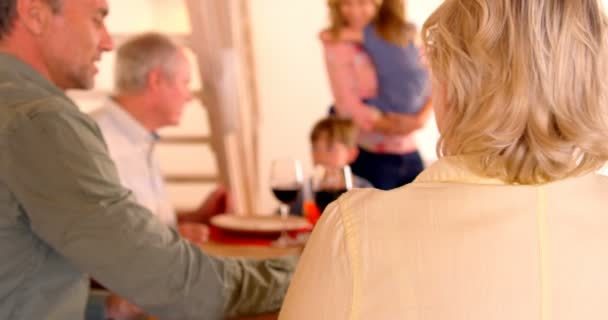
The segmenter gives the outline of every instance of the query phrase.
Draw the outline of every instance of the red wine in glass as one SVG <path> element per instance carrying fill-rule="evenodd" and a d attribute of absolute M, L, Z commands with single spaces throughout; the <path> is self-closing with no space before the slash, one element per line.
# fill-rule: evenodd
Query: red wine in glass
<path fill-rule="evenodd" d="M 274 187 L 272 190 L 275 197 L 281 202 L 288 205 L 292 203 L 297 200 L 301 188 L 287 188 Z"/>
<path fill-rule="evenodd" d="M 345 188 L 343 189 L 322 189 L 315 192 L 315 202 L 322 213 L 328 205 L 338 199 L 341 195 L 347 191 Z"/>
<path fill-rule="evenodd" d="M 318 165 L 314 167 L 313 180 L 313 186 L 315 202 L 320 211 L 323 212 L 329 204 L 335 201 L 344 193 L 352 188 L 352 173 L 349 166 L 341 167 L 342 168 L 323 165 Z"/>

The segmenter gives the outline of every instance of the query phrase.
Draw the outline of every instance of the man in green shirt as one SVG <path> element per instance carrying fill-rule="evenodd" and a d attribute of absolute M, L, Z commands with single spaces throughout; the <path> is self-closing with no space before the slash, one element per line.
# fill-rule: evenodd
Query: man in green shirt
<path fill-rule="evenodd" d="M 68 88 L 90 89 L 97 71 L 95 64 L 103 52 L 112 50 L 112 43 L 104 24 L 108 9 L 106 0 L 1 0 L 0 5 L 0 260 L 0 319 L 23 320 L 63 320 L 82 319 L 87 295 L 89 274 L 113 291 L 139 305 L 142 309 L 163 319 L 222 319 L 224 315 L 277 310 L 280 305 L 295 263 L 292 259 L 259 261 L 234 259 L 220 260 L 206 255 L 157 219 L 152 218 L 150 212 L 133 201 L 130 191 L 122 187 L 100 131 L 94 122 L 80 111 L 64 93 Z"/>

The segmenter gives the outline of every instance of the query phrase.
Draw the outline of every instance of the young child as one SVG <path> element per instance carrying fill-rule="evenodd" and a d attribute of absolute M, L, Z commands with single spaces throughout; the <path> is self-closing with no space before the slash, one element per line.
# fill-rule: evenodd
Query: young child
<path fill-rule="evenodd" d="M 404 4 L 403 0 L 383 0 L 379 6 L 376 18 L 361 32 L 348 28 L 343 28 L 334 33 L 324 32 L 320 35 L 323 41 L 342 41 L 360 43 L 370 57 L 376 69 L 378 80 L 378 96 L 365 100 L 367 104 L 374 106 L 383 113 L 395 113 L 412 115 L 418 113 L 430 98 L 430 89 L 428 73 L 421 61 L 420 51 L 415 42 L 417 31 L 414 25 L 406 22 Z"/>
<path fill-rule="evenodd" d="M 363 46 L 370 56 L 376 68 L 378 79 L 378 96 L 371 99 L 367 103 L 375 106 L 382 112 L 386 113 L 415 114 L 426 104 L 430 96 L 430 88 L 428 74 L 421 62 L 419 50 L 413 41 L 409 41 L 406 45 L 400 46 L 385 40 L 378 32 L 375 25 L 369 25 L 364 29 Z"/>
<path fill-rule="evenodd" d="M 337 118 L 335 117 L 329 117 L 323 119 L 316 123 L 311 132 L 310 136 L 313 164 L 326 166 L 330 168 L 338 169 L 349 165 L 355 161 L 358 155 L 359 151 L 357 147 L 357 131 L 356 127 L 351 120 Z M 353 175 L 353 187 L 358 188 L 364 188 L 373 187 L 371 183 L 364 179 Z M 304 213 L 302 192 L 301 195 L 297 201 L 291 207 L 291 213 L 300 214 Z M 308 181 L 308 189 L 312 190 L 311 181 Z"/>

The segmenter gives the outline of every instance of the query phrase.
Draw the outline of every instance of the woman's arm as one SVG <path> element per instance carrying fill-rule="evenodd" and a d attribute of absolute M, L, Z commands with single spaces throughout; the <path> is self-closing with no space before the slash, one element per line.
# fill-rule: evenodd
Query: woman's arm
<path fill-rule="evenodd" d="M 408 115 L 392 113 L 388 114 L 387 117 L 392 124 L 387 130 L 387 134 L 398 135 L 407 135 L 412 133 L 424 127 L 430 116 L 432 111 L 432 99 L 429 97 L 424 105 L 416 114 L 412 115 Z"/>
<path fill-rule="evenodd" d="M 344 44 L 328 44 L 324 43 L 326 67 L 333 96 L 335 100 L 335 107 L 339 114 L 351 117 L 357 126 L 364 131 L 369 131 L 373 129 L 375 124 L 381 116 L 381 113 L 375 108 L 363 103 L 362 98 L 357 91 L 356 74 L 352 58 L 348 45 Z"/>

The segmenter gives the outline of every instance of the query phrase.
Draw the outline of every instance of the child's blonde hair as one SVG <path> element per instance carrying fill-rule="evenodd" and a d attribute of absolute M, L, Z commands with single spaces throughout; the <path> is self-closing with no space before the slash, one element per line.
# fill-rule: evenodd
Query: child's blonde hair
<path fill-rule="evenodd" d="M 350 148 L 353 148 L 357 146 L 357 138 L 358 130 L 352 121 L 347 119 L 342 119 L 334 117 L 328 117 L 317 122 L 313 128 L 310 136 L 310 140 L 313 144 L 324 138 L 330 143 L 340 143 L 345 145 Z"/>

